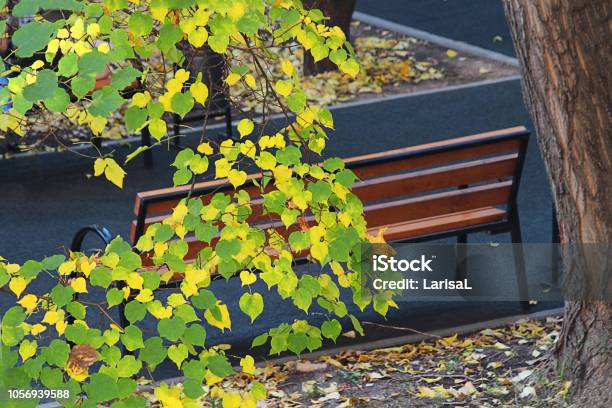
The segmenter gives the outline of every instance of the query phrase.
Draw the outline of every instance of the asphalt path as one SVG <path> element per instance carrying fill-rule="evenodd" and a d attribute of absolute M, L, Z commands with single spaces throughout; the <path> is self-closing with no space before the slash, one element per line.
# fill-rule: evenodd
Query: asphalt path
<path fill-rule="evenodd" d="M 506 22 L 501 0 L 358 0 L 356 10 L 401 24 L 429 32 L 455 40 L 461 41 L 510 56 L 514 56 L 514 50 Z"/>

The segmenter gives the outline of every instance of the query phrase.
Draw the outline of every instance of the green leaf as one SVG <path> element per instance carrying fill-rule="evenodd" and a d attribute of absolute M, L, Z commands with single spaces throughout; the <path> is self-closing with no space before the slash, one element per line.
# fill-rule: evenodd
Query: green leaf
<path fill-rule="evenodd" d="M 139 108 L 136 106 L 131 106 L 126 112 L 124 118 L 126 125 L 129 131 L 134 131 L 138 130 L 143 127 L 146 121 L 148 116 L 148 112 L 144 109 Z"/>
<path fill-rule="evenodd" d="M 90 284 L 97 286 L 104 288 L 106 288 L 111 284 L 112 280 L 112 275 L 109 269 L 102 267 L 94 269 L 91 273 L 90 278 Z"/>
<path fill-rule="evenodd" d="M 108 56 L 96 50 L 89 52 L 80 57 L 78 64 L 79 74 L 84 76 L 91 75 L 96 75 L 104 72 L 108 63 Z"/>
<path fill-rule="evenodd" d="M 182 336 L 186 329 L 185 321 L 179 317 L 174 317 L 172 318 L 165 318 L 159 321 L 157 325 L 157 329 L 160 336 L 167 339 L 171 341 L 176 341 Z"/>
<path fill-rule="evenodd" d="M 150 33 L 153 27 L 153 21 L 151 15 L 146 13 L 135 12 L 131 14 L 128 23 L 128 27 L 131 32 L 137 37 L 142 37 Z"/>
<path fill-rule="evenodd" d="M 183 372 L 186 377 L 193 379 L 199 380 L 203 380 L 205 376 L 206 372 L 206 366 L 203 361 L 197 360 L 191 360 L 183 365 Z"/>
<path fill-rule="evenodd" d="M 45 105 L 50 111 L 58 113 L 65 112 L 70 102 L 70 97 L 64 89 L 60 88 L 56 88 L 53 97 L 49 98 L 44 101 Z"/>
<path fill-rule="evenodd" d="M 163 340 L 159 337 L 151 337 L 144 342 L 144 348 L 141 349 L 139 353 L 139 359 L 145 362 L 151 366 L 155 366 L 161 363 L 165 359 L 167 354 L 167 350 L 163 344 Z"/>
<path fill-rule="evenodd" d="M 320 180 L 315 183 L 311 183 L 308 185 L 308 189 L 312 194 L 312 198 L 314 202 L 325 203 L 328 199 L 331 194 L 332 190 L 330 185 L 327 181 Z"/>
<path fill-rule="evenodd" d="M 331 339 L 335 342 L 338 336 L 340 335 L 342 328 L 341 324 L 336 319 L 332 319 L 324 322 L 321 327 L 321 331 L 324 337 Z"/>
<path fill-rule="evenodd" d="M 251 348 L 257 347 L 263 345 L 267 342 L 269 336 L 268 333 L 263 333 L 255 338 L 252 342 Z"/>
<path fill-rule="evenodd" d="M 67 340 L 73 343 L 77 344 L 81 344 L 85 343 L 87 337 L 87 333 L 88 329 L 84 325 L 80 323 L 75 323 L 68 326 L 65 330 L 64 334 Z"/>
<path fill-rule="evenodd" d="M 173 183 L 175 187 L 177 186 L 184 185 L 190 182 L 193 174 L 190 170 L 186 169 L 179 169 L 174 173 L 173 178 Z"/>
<path fill-rule="evenodd" d="M 217 300 L 213 292 L 207 289 L 201 289 L 197 295 L 191 297 L 190 299 L 193 305 L 197 308 L 202 310 L 205 309 L 210 309 L 216 305 Z"/>
<path fill-rule="evenodd" d="M 46 47 L 51 38 L 51 37 L 55 30 L 55 25 L 47 21 L 34 21 L 21 26 L 15 31 L 11 37 L 11 41 L 16 48 L 16 56 L 21 58 L 30 57 L 36 52 Z"/>
<path fill-rule="evenodd" d="M 180 370 L 182 362 L 188 357 L 188 347 L 184 344 L 180 343 L 180 344 L 170 346 L 168 350 L 168 358 L 176 364 Z"/>
<path fill-rule="evenodd" d="M 32 260 L 27 260 L 21 267 L 19 271 L 19 275 L 24 278 L 30 279 L 34 279 L 42 270 L 43 265 L 39 262 Z"/>
<path fill-rule="evenodd" d="M 287 105 L 289 109 L 295 113 L 299 113 L 303 111 L 306 105 L 307 96 L 303 91 L 299 90 L 300 91 L 296 91 L 287 97 Z"/>
<path fill-rule="evenodd" d="M 102 117 L 108 117 L 125 102 L 124 98 L 119 94 L 117 90 L 110 87 L 106 87 L 101 90 L 94 93 L 92 104 L 88 108 L 88 110 L 92 115 Z"/>
<path fill-rule="evenodd" d="M 48 257 L 47 257 L 43 259 L 42 264 L 45 270 L 54 270 L 58 268 L 65 260 L 66 259 L 64 255 L 56 255 Z"/>
<path fill-rule="evenodd" d="M 140 348 L 144 347 L 142 336 L 142 332 L 137 326 L 130 325 L 124 329 L 124 333 L 121 336 L 121 340 L 123 344 L 128 351 L 133 351 Z"/>
<path fill-rule="evenodd" d="M 128 321 L 132 324 L 143 319 L 146 315 L 146 305 L 142 303 L 135 300 L 133 300 L 126 304 L 125 309 L 125 315 Z"/>
<path fill-rule="evenodd" d="M 132 82 L 141 76 L 142 72 L 138 70 L 131 66 L 129 66 L 119 70 L 115 72 L 112 78 L 112 86 L 118 90 L 122 90 L 128 86 L 132 84 Z"/>
<path fill-rule="evenodd" d="M 217 242 L 216 251 L 219 257 L 223 259 L 228 260 L 237 255 L 240 251 L 241 246 L 239 239 L 222 239 Z"/>
<path fill-rule="evenodd" d="M 183 337 L 184 341 L 188 343 L 193 346 L 198 346 L 203 347 L 205 343 L 206 337 L 206 331 L 203 326 L 197 324 L 193 324 L 187 328 L 184 333 Z"/>
<path fill-rule="evenodd" d="M 200 223 L 196 225 L 195 232 L 196 239 L 203 242 L 210 243 L 212 239 L 216 236 L 218 232 L 218 228 L 213 224 L 209 222 L 203 222 L 205 223 Z"/>
<path fill-rule="evenodd" d="M 168 52 L 170 49 L 172 47 L 183 38 L 183 33 L 181 29 L 177 26 L 167 21 L 161 28 L 159 32 L 159 37 L 157 43 L 161 51 Z"/>
<path fill-rule="evenodd" d="M 78 72 L 78 58 L 76 54 L 72 53 L 64 56 L 59 60 L 58 67 L 58 75 L 66 77 L 70 77 L 74 75 Z"/>
<path fill-rule="evenodd" d="M 73 317 L 76 319 L 82 320 L 85 319 L 86 315 L 86 308 L 80 303 L 76 301 L 75 301 L 68 303 L 67 309 L 68 313 Z"/>
<path fill-rule="evenodd" d="M 51 292 L 51 299 L 58 307 L 62 307 L 68 304 L 72 299 L 74 291 L 71 286 L 64 286 L 60 284 L 54 287 Z"/>
<path fill-rule="evenodd" d="M 108 308 L 121 304 L 124 300 L 124 295 L 123 291 L 115 287 L 113 287 L 108 291 L 106 295 L 106 299 L 108 303 Z"/>
<path fill-rule="evenodd" d="M 251 293 L 244 293 L 241 297 L 239 301 L 239 306 L 242 311 L 250 317 L 252 322 L 263 312 L 264 306 L 263 298 L 261 294 L 257 293 L 249 294 Z"/>
<path fill-rule="evenodd" d="M 208 39 L 208 44 L 213 51 L 219 54 L 224 54 L 227 50 L 229 43 L 229 36 L 225 34 L 219 33 L 221 34 L 217 34 L 211 35 Z"/>
<path fill-rule="evenodd" d="M 208 357 L 206 362 L 209 370 L 215 375 L 222 378 L 230 375 L 234 373 L 233 369 L 226 357 L 219 355 L 214 355 L 209 357 Z"/>
<path fill-rule="evenodd" d="M 338 170 L 343 169 L 345 166 L 343 160 L 339 158 L 333 157 L 335 158 L 330 158 L 326 159 L 323 163 L 323 168 L 328 171 L 330 172 L 334 172 Z"/>
<path fill-rule="evenodd" d="M 94 402 L 100 403 L 101 402 L 109 401 L 117 397 L 118 393 L 118 388 L 117 381 L 107 374 L 97 373 L 92 375 L 89 383 L 83 386 L 87 393 L 88 399 Z"/>
<path fill-rule="evenodd" d="M 194 156 L 194 154 L 193 150 L 189 148 L 185 148 L 180 151 L 176 156 L 174 161 L 172 165 L 178 169 L 185 168 L 187 167 Z"/>
<path fill-rule="evenodd" d="M 118 362 L 117 367 L 117 375 L 120 377 L 131 377 L 139 372 L 142 366 L 142 361 L 138 360 L 132 355 L 126 355 Z"/>
<path fill-rule="evenodd" d="M 64 368 L 68 360 L 69 355 L 70 351 L 70 346 L 64 341 L 57 339 L 51 341 L 48 347 L 42 349 L 41 353 L 49 365 L 54 365 L 59 367 Z"/>
<path fill-rule="evenodd" d="M 75 77 L 71 80 L 71 87 L 72 91 L 77 98 L 81 98 L 86 95 L 94 88 L 95 84 L 95 77 L 90 75 L 84 76 L 79 75 Z"/>
<path fill-rule="evenodd" d="M 171 102 L 171 106 L 174 112 L 178 114 L 182 118 L 193 109 L 194 105 L 194 100 L 190 92 L 184 93 L 177 93 L 172 96 Z"/>
<path fill-rule="evenodd" d="M 26 99 L 32 102 L 48 99 L 53 97 L 57 89 L 58 83 L 56 73 L 50 70 L 46 69 L 39 72 L 36 77 L 36 82 L 25 87 L 23 91 L 23 94 Z"/>

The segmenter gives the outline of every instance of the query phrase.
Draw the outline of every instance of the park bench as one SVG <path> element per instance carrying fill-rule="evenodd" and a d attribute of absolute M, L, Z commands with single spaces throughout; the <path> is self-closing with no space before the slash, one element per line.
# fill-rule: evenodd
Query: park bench
<path fill-rule="evenodd" d="M 477 232 L 510 233 L 512 242 L 522 243 L 517 202 L 517 194 L 529 136 L 528 130 L 522 126 L 344 159 L 345 165 L 359 177 L 352 190 L 363 202 L 369 233 L 376 234 L 384 227 L 383 235 L 388 242 L 420 242 L 456 236 L 458 243 L 467 243 L 468 235 Z M 201 197 L 206 203 L 214 193 L 232 191 L 233 187 L 225 179 L 195 184 L 193 188 L 184 186 L 141 192 L 136 195 L 134 212 L 136 219 L 131 223 L 130 240 L 134 245 L 150 225 L 162 221 L 179 202 L 191 193 L 191 197 Z M 244 187 L 251 194 L 254 209 L 250 221 L 265 229 L 274 228 L 285 237 L 292 229 L 264 215 L 261 200 L 255 199 L 260 189 L 253 182 L 259 175 L 250 175 Z M 515 264 L 517 283 L 523 307 L 527 307 L 527 287 L 522 250 L 515 245 Z M 93 225 L 82 229 L 74 236 L 71 251 L 80 251 L 83 238 L 92 231 L 108 243 L 112 235 L 104 228 Z M 208 245 L 188 236 L 189 250 L 184 260 L 194 260 L 201 249 Z M 166 286 L 176 286 L 183 276 L 175 274 Z M 142 254 L 143 265 L 152 265 L 146 254 Z"/>

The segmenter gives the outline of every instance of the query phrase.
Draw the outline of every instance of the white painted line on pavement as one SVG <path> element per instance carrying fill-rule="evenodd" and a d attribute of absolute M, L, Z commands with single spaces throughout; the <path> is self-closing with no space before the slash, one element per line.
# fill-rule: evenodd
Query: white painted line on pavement
<path fill-rule="evenodd" d="M 414 37 L 452 49 L 466 53 L 494 60 L 517 67 L 519 66 L 518 59 L 493 51 L 489 50 L 460 41 L 455 40 L 412 27 L 400 24 L 368 14 L 356 11 L 353 14 L 353 18 L 374 26 Z"/>

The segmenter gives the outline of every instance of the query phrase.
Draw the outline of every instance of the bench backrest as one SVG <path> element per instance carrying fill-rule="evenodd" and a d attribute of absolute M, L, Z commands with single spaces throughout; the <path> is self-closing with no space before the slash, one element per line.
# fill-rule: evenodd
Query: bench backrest
<path fill-rule="evenodd" d="M 345 159 L 346 167 L 351 169 L 360 180 L 353 185 L 353 192 L 363 201 L 368 228 L 489 207 L 504 207 L 510 210 L 515 204 L 517 191 L 528 141 L 529 132 L 522 126 L 399 149 L 359 156 Z M 137 217 L 132 224 L 130 238 L 134 244 L 150 224 L 162 221 L 179 201 L 188 196 L 192 186 L 183 186 L 137 193 L 134 212 Z M 232 191 L 233 187 L 225 179 L 195 184 L 191 197 L 201 197 L 206 204 L 216 192 Z M 252 198 L 253 213 L 252 222 L 269 220 L 269 216 L 263 216 L 263 200 L 257 197 L 260 189 L 252 181 L 260 176 L 256 174 L 249 177 L 243 188 L 249 192 Z M 191 240 L 189 252 L 195 254 L 203 245 Z M 264 227 L 278 227 L 280 232 L 281 223 L 271 223 Z"/>

